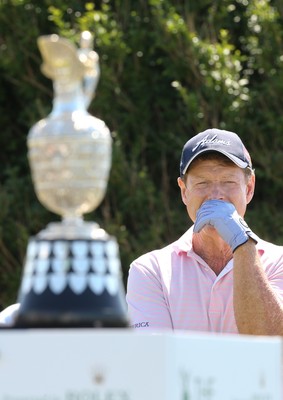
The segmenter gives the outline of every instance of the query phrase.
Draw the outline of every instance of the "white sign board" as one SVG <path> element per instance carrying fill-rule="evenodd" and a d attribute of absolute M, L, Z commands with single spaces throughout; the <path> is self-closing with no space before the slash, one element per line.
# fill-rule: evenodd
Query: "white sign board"
<path fill-rule="evenodd" d="M 0 333 L 0 400 L 282 400 L 282 342 L 280 338 L 254 337 L 233 335 L 193 334 L 187 332 L 151 334 L 145 334 L 126 329 L 90 329 L 10 330 L 2 329 Z"/>

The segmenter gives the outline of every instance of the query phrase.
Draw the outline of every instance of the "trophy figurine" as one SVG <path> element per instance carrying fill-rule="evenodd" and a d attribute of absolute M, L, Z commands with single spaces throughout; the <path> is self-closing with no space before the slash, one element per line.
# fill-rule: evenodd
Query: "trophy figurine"
<path fill-rule="evenodd" d="M 54 97 L 52 110 L 49 115 L 32 126 L 28 134 L 28 155 L 35 191 L 39 200 L 47 209 L 60 215 L 62 221 L 52 223 L 29 240 L 18 298 L 20 305 L 16 326 L 23 327 L 126 327 L 128 324 L 118 245 L 116 239 L 108 234 L 94 222 L 85 222 L 82 215 L 96 209 L 105 195 L 111 165 L 112 143 L 110 131 L 102 120 L 90 115 L 87 110 L 96 88 L 100 73 L 98 55 L 92 48 L 92 35 L 86 31 L 81 34 L 80 49 L 69 41 L 55 34 L 38 37 L 38 46 L 43 59 L 42 73 L 53 81 Z"/>

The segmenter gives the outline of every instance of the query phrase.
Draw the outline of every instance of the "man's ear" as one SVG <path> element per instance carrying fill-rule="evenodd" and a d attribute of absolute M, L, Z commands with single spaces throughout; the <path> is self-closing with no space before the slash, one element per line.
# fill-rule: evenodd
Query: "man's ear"
<path fill-rule="evenodd" d="M 249 204 L 253 197 L 255 188 L 255 176 L 256 175 L 252 174 L 247 185 L 246 190 L 246 194 L 247 204 Z"/>
<path fill-rule="evenodd" d="M 181 197 L 184 204 L 187 205 L 187 198 L 186 193 L 187 187 L 186 189 L 185 182 L 179 177 L 178 176 L 177 182 L 180 189 Z"/>

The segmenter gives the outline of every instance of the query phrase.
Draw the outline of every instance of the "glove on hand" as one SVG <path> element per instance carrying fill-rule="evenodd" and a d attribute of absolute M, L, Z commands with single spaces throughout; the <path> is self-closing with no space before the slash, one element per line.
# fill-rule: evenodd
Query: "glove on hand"
<path fill-rule="evenodd" d="M 220 200 L 210 200 L 203 203 L 197 212 L 196 219 L 194 226 L 194 232 L 198 233 L 206 225 L 212 225 L 218 232 L 222 239 L 228 243 L 234 252 L 236 248 L 248 241 L 249 237 L 253 239 L 257 244 L 258 240 L 257 237 L 250 229 L 241 216 L 237 212 L 233 204 Z"/>

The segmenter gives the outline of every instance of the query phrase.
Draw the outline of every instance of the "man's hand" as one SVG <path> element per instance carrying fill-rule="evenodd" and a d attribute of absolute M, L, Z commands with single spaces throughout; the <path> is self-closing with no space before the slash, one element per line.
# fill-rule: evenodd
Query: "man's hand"
<path fill-rule="evenodd" d="M 233 204 L 220 200 L 208 200 L 202 204 L 197 212 L 196 219 L 194 226 L 194 232 L 198 233 L 206 225 L 210 225 L 214 227 L 222 238 L 225 241 L 229 244 L 233 252 L 240 246 L 246 242 L 251 238 L 257 243 L 258 241 L 257 237 L 251 230 L 241 216 L 237 212 Z"/>

